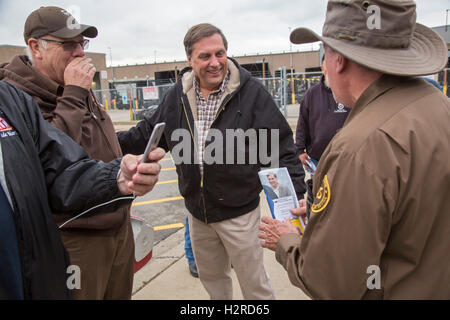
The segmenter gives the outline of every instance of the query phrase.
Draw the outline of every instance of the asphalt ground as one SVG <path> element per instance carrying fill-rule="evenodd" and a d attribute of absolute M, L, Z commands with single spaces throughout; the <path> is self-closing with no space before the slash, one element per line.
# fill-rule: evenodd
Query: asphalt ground
<path fill-rule="evenodd" d="M 187 211 L 184 205 L 184 201 L 179 192 L 178 185 L 178 178 L 170 154 L 160 162 L 162 168 L 159 177 L 159 181 L 152 191 L 146 195 L 135 199 L 132 206 L 131 213 L 134 216 L 145 219 L 148 224 L 154 228 L 155 232 L 154 244 L 157 244 L 179 229 L 184 228 L 185 219 Z"/>

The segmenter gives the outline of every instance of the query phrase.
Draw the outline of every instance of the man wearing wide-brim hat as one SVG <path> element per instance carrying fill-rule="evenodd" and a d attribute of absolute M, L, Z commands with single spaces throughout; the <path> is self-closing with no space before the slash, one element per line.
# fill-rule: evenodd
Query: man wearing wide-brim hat
<path fill-rule="evenodd" d="M 314 179 L 314 202 L 311 207 L 311 216 L 302 239 L 290 226 L 264 217 L 261 229 L 262 246 L 276 251 L 276 258 L 287 271 L 291 282 L 313 298 L 320 299 L 450 299 L 450 258 L 449 254 L 450 206 L 450 104 L 448 98 L 437 89 L 418 76 L 438 73 L 447 64 L 447 47 L 443 40 L 429 28 L 416 23 L 416 6 L 413 1 L 373 0 L 331 0 L 328 4 L 327 14 L 322 37 L 304 28 L 293 30 L 290 41 L 297 44 L 318 41 L 323 41 L 330 86 L 338 102 L 353 108 L 343 127 L 330 143 L 320 160 Z M 296 208 L 295 214 L 305 213 Z"/>

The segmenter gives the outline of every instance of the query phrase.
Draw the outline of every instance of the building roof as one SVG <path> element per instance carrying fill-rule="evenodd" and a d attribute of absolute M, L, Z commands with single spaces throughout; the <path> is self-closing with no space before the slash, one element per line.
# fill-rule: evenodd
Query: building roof
<path fill-rule="evenodd" d="M 440 26 L 432 28 L 435 31 L 442 37 L 447 44 L 450 44 L 450 25 L 446 26 L 444 25 L 445 26 Z"/>

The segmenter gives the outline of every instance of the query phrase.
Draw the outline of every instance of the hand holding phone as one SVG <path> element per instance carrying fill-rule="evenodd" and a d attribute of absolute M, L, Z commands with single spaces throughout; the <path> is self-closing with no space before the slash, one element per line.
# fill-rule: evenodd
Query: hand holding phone
<path fill-rule="evenodd" d="M 316 171 L 316 167 L 310 157 L 308 155 L 308 157 L 305 162 L 305 167 L 308 172 L 312 175 L 314 175 L 315 171 Z"/>
<path fill-rule="evenodd" d="M 148 158 L 150 152 L 157 148 L 158 145 L 165 128 L 165 124 L 163 121 L 162 123 L 158 123 L 154 128 L 152 132 L 151 136 L 147 144 L 143 157 L 141 161 L 143 163 L 147 163 L 151 161 Z"/>

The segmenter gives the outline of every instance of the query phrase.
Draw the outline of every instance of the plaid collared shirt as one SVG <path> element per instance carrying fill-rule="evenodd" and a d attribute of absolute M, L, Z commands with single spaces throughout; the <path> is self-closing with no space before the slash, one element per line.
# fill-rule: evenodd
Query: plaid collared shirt
<path fill-rule="evenodd" d="M 203 176 L 203 163 L 205 144 L 208 133 L 211 126 L 214 121 L 220 106 L 219 103 L 224 93 L 229 81 L 230 77 L 230 71 L 228 70 L 226 75 L 219 89 L 210 93 L 206 100 L 203 95 L 196 77 L 194 77 L 194 86 L 196 94 L 196 98 L 198 119 L 196 125 L 198 136 L 198 150 L 200 170 Z"/>

